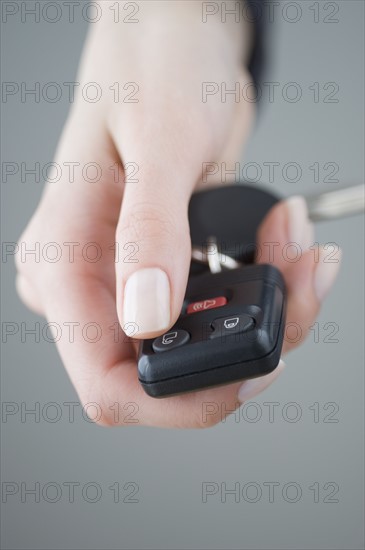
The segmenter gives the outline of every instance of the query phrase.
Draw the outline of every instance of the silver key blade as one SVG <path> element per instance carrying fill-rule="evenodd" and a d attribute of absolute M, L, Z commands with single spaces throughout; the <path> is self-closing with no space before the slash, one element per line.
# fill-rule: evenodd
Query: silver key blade
<path fill-rule="evenodd" d="M 353 186 L 343 189 L 332 191 L 315 196 L 307 198 L 308 211 L 310 219 L 313 221 L 321 221 L 335 219 L 364 213 L 365 209 L 365 200 L 364 185 L 359 185 L 357 186 Z"/>

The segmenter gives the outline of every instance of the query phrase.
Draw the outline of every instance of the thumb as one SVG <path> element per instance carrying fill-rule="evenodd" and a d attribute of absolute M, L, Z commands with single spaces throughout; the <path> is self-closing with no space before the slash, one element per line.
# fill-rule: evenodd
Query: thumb
<path fill-rule="evenodd" d="M 185 292 L 190 264 L 191 250 L 188 216 L 188 202 L 195 182 L 191 179 L 190 187 L 174 175 L 174 182 L 160 175 L 157 183 L 151 183 L 158 178 L 151 176 L 151 178 L 141 178 L 137 184 L 130 183 L 126 184 L 116 237 L 120 257 L 116 263 L 117 307 L 118 317 L 122 328 L 127 335 L 139 338 L 154 337 L 164 332 L 172 326 L 179 316 Z"/>

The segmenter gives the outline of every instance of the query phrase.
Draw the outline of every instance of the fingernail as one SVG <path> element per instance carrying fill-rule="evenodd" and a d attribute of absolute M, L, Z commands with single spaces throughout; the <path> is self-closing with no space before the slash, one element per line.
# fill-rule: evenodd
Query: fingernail
<path fill-rule="evenodd" d="M 124 292 L 123 315 L 123 324 L 132 323 L 137 327 L 135 333 L 150 333 L 162 331 L 169 328 L 170 320 L 170 289 L 169 280 L 165 272 L 158 268 L 146 268 L 137 271 L 130 276 L 127 281 Z"/>
<path fill-rule="evenodd" d="M 313 282 L 316 295 L 319 301 L 322 302 L 331 288 L 337 276 L 340 266 L 342 252 L 339 249 L 335 257 L 330 257 L 332 255 L 329 250 L 319 249 L 319 260 L 314 273 L 314 280 Z"/>
<path fill-rule="evenodd" d="M 313 234 L 313 227 L 308 218 L 308 212 L 306 200 L 301 196 L 293 196 L 286 200 L 286 203 L 288 211 L 288 235 L 289 241 L 298 244 L 303 251 L 309 248 L 311 239 Z"/>
<path fill-rule="evenodd" d="M 250 399 L 251 399 L 266 389 L 280 374 L 286 366 L 284 361 L 280 360 L 279 364 L 274 371 L 267 375 L 263 376 L 259 378 L 252 379 L 244 382 L 239 389 L 238 394 L 238 402 L 243 403 Z"/>

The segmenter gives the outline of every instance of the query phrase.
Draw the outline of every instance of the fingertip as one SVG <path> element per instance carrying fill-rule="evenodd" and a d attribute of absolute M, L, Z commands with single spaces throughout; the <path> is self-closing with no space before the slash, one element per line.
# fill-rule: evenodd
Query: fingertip
<path fill-rule="evenodd" d="M 335 258 L 332 257 L 332 253 L 328 253 L 328 247 L 321 247 L 319 250 L 319 259 L 314 271 L 313 280 L 313 287 L 317 298 L 320 303 L 323 301 L 331 289 L 337 277 L 340 268 L 342 256 L 342 250 L 338 247 Z"/>
<path fill-rule="evenodd" d="M 169 278 L 164 270 L 158 267 L 150 267 L 137 270 L 129 276 L 124 287 L 121 326 L 128 336 L 132 336 L 138 338 L 152 337 L 162 333 L 170 327 L 171 323 L 171 292 Z"/>
<path fill-rule="evenodd" d="M 259 253 L 257 259 L 257 263 L 267 263 L 276 265 L 281 268 L 282 258 L 280 251 L 282 244 L 288 241 L 287 233 L 288 221 L 288 211 L 286 207 L 285 201 L 281 201 L 273 206 L 262 221 L 257 232 L 257 241 Z"/>

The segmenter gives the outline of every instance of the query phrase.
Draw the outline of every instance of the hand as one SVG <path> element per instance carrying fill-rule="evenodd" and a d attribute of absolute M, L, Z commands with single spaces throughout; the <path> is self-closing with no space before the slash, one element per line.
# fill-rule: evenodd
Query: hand
<path fill-rule="evenodd" d="M 56 155 L 56 163 L 63 168 L 73 162 L 84 168 L 90 162 L 97 163 L 101 177 L 92 183 L 95 173 L 77 174 L 73 183 L 65 169 L 57 183 L 48 182 L 40 204 L 20 240 L 30 248 L 38 242 L 43 253 L 39 263 L 31 256 L 17 255 L 18 292 L 26 304 L 63 331 L 57 345 L 63 362 L 83 404 L 97 403 L 101 413 L 96 420 L 103 425 L 126 425 L 128 413 L 114 414 L 133 401 L 138 409 L 136 417 L 139 424 L 170 427 L 206 427 L 221 421 L 221 413 L 212 415 L 205 421 L 202 416 L 202 402 L 225 403 L 226 409 L 233 409 L 263 389 L 276 378 L 282 367 L 263 378 L 160 400 L 148 397 L 137 382 L 136 343 L 128 339 L 119 327 L 138 326 L 137 338 L 158 336 L 172 326 L 180 312 L 187 281 L 191 253 L 187 212 L 187 206 L 192 192 L 201 184 L 202 163 L 209 161 L 233 163 L 249 131 L 253 111 L 250 102 L 221 102 L 218 96 L 204 103 L 201 98 L 202 82 L 225 82 L 230 90 L 236 83 L 247 84 L 251 79 L 242 64 L 240 39 L 234 39 L 227 25 L 203 26 L 196 15 L 194 3 L 162 2 L 163 10 L 156 11 L 153 2 L 143 4 L 147 23 L 127 26 L 100 24 L 89 35 L 80 70 L 80 90 L 88 82 L 98 82 L 105 93 L 116 82 L 135 82 L 138 86 L 138 103 L 114 102 L 112 94 L 103 93 L 101 102 L 89 103 L 79 93 L 64 130 Z M 302 339 L 314 320 L 321 300 L 334 278 L 337 264 L 316 263 L 312 251 L 307 251 L 297 264 L 262 256 L 260 261 L 272 261 L 283 271 L 289 291 L 288 322 L 297 322 L 303 328 Z M 274 208 L 259 230 L 258 243 L 277 240 L 281 246 L 293 238 L 306 249 L 311 239 L 303 201 L 297 200 Z M 123 170 L 131 163 L 138 167 L 137 182 L 129 181 Z"/>

